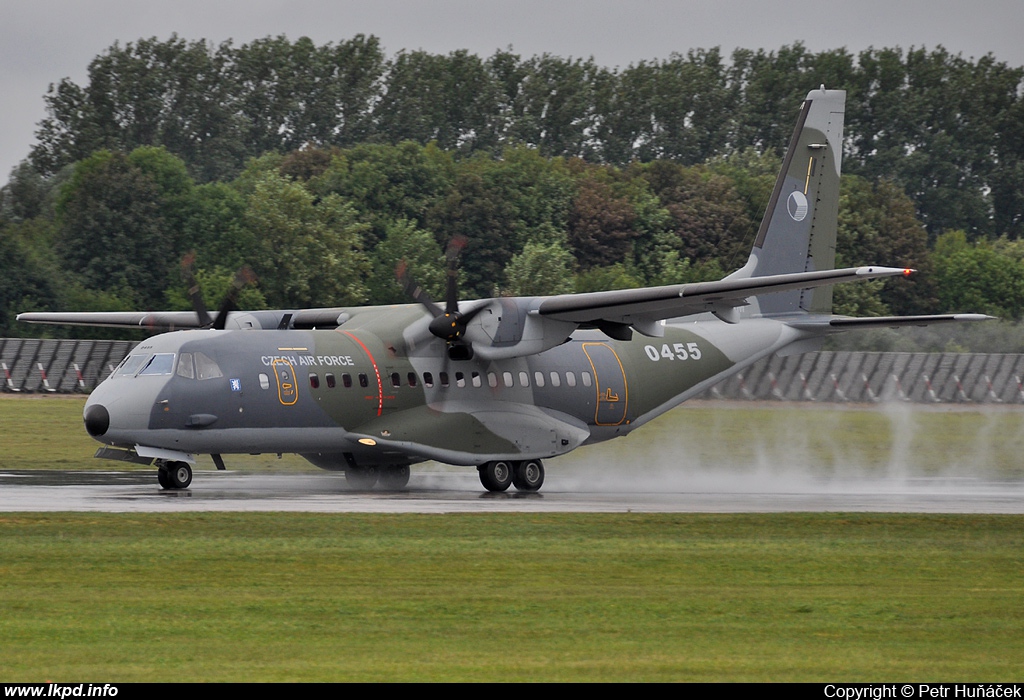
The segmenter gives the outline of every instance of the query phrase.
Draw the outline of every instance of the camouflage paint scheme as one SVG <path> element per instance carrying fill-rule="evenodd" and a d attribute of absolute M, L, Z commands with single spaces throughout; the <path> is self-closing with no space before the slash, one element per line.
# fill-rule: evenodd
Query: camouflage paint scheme
<path fill-rule="evenodd" d="M 203 352 L 217 363 L 224 376 L 206 380 L 170 375 L 112 376 L 95 390 L 88 403 L 106 406 L 111 426 L 100 439 L 111 446 L 132 447 L 139 444 L 190 453 L 294 452 L 308 454 L 321 466 L 376 463 L 391 464 L 436 459 L 453 464 L 474 465 L 491 460 L 553 457 L 585 444 L 623 435 L 703 389 L 728 371 L 754 361 L 779 342 L 786 326 L 768 321 L 760 325 L 757 341 L 751 344 L 750 329 L 735 334 L 739 342 L 731 349 L 721 321 L 697 322 L 684 327 L 666 326 L 664 338 L 628 342 L 611 340 L 598 331 L 578 331 L 571 341 L 538 355 L 495 361 L 450 361 L 441 353 L 409 356 L 398 333 L 391 336 L 358 325 L 360 311 L 340 330 L 247 332 L 241 345 L 238 331 L 183 331 L 156 336 L 136 347 L 133 355 Z M 423 316 L 420 307 L 410 305 L 393 309 L 396 315 Z M 357 442 L 368 437 L 378 443 L 372 448 Z M 434 379 L 430 388 L 423 383 L 427 373 Z M 351 387 L 343 386 L 344 373 L 352 379 Z M 359 386 L 359 375 L 367 377 L 367 387 Z M 441 373 L 448 373 L 447 386 L 442 386 Z M 576 381 L 569 387 L 568 372 Z"/>

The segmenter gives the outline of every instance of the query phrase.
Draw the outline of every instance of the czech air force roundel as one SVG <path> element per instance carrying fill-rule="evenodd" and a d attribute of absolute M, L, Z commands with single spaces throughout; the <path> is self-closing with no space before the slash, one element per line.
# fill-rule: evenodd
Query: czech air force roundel
<path fill-rule="evenodd" d="M 791 218 L 798 222 L 803 220 L 806 216 L 808 209 L 808 202 L 806 196 L 798 190 L 791 193 L 787 201 L 787 209 Z"/>

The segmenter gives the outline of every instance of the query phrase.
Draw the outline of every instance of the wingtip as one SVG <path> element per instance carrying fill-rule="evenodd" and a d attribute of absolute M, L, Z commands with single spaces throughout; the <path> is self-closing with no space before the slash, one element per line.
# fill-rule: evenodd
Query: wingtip
<path fill-rule="evenodd" d="M 906 277 L 916 272 L 916 269 L 908 268 L 897 268 L 874 265 L 872 266 L 863 266 L 856 269 L 856 275 L 864 277 L 902 276 Z"/>

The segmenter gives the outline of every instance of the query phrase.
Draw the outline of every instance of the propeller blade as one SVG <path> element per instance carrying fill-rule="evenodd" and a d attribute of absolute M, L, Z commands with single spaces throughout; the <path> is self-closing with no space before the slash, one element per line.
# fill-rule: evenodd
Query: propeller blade
<path fill-rule="evenodd" d="M 188 286 L 188 296 L 191 301 L 197 317 L 200 327 L 209 327 L 213 325 L 214 321 L 210 316 L 202 295 L 200 286 L 195 277 L 194 270 L 195 252 L 193 251 L 186 254 L 181 261 L 181 272 L 183 279 Z"/>
<path fill-rule="evenodd" d="M 237 303 L 237 299 L 239 294 L 244 287 L 255 282 L 257 278 L 254 272 L 248 266 L 244 266 L 236 272 L 231 286 L 220 307 L 217 318 L 212 327 L 216 330 L 224 330 L 229 316 L 230 312 L 238 310 Z"/>
<path fill-rule="evenodd" d="M 426 292 L 408 273 L 408 267 L 406 261 L 402 259 L 396 267 L 396 277 L 402 287 L 405 294 L 425 307 L 434 319 L 443 313 L 437 306 Z"/>
<path fill-rule="evenodd" d="M 466 238 L 462 236 L 455 236 L 450 240 L 446 250 L 446 295 L 445 314 L 458 314 L 458 259 L 467 242 Z"/>

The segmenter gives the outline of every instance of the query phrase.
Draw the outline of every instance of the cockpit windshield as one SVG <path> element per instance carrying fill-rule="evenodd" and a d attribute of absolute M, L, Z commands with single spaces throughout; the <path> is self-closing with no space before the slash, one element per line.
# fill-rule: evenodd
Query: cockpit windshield
<path fill-rule="evenodd" d="M 152 356 L 150 360 L 139 373 L 139 376 L 146 375 L 168 375 L 172 373 L 174 362 L 174 353 L 159 353 Z"/>
<path fill-rule="evenodd" d="M 132 376 L 136 375 L 138 371 L 152 356 L 148 354 L 140 354 L 138 355 L 131 355 L 125 358 L 119 366 L 114 370 L 114 376 Z"/>
<path fill-rule="evenodd" d="M 174 374 L 187 379 L 207 380 L 223 377 L 223 373 L 217 362 L 203 352 L 184 352 L 176 357 L 175 353 L 135 354 L 126 357 L 114 371 L 113 375 L 119 377 L 157 376 Z"/>
<path fill-rule="evenodd" d="M 115 370 L 113 376 L 169 375 L 173 372 L 175 353 L 164 353 L 150 354 L 130 354 Z"/>

